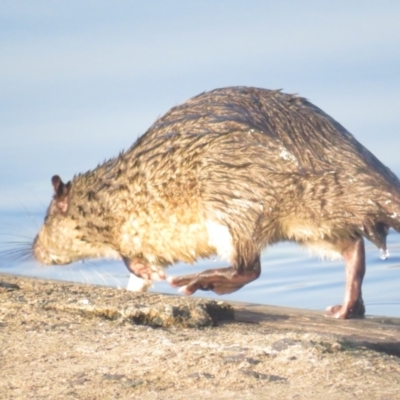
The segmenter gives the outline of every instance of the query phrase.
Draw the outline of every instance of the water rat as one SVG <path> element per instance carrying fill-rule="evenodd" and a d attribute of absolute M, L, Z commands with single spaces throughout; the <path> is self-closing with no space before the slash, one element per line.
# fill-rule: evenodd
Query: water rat
<path fill-rule="evenodd" d="M 365 312 L 361 289 L 365 268 L 364 237 L 385 252 L 389 226 L 400 232 L 400 180 L 336 121 L 304 98 L 278 91 L 247 87 L 228 87 L 203 93 L 172 109 L 159 119 L 126 151 L 88 172 L 74 176 L 71 182 L 65 183 L 56 175 L 51 179 L 55 194 L 47 212 L 44 224 L 33 243 L 33 255 L 42 264 L 65 264 L 86 258 L 122 258 L 129 271 L 139 278 L 140 288 L 147 285 L 152 279 L 165 279 L 163 268 L 178 261 L 191 263 L 200 258 L 217 254 L 230 262 L 231 266 L 180 277 L 169 277 L 169 284 L 190 295 L 197 290 L 211 290 L 219 294 L 232 293 L 260 276 L 260 253 L 263 248 L 281 241 L 295 241 L 328 257 L 343 257 L 346 265 L 346 286 L 343 304 L 327 308 L 326 314 L 338 318 L 361 317 Z"/>

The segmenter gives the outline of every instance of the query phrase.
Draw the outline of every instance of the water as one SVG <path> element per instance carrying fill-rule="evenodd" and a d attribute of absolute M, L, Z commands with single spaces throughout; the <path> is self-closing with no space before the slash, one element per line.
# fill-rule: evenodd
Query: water
<path fill-rule="evenodd" d="M 220 297 L 210 292 L 197 292 L 196 296 L 201 297 L 249 302 L 306 309 L 323 310 L 329 305 L 342 303 L 345 279 L 344 264 L 340 261 L 321 260 L 310 255 L 308 251 L 293 243 L 281 243 L 265 250 L 262 256 L 262 273 L 260 278 L 234 293 Z M 369 315 L 400 316 L 400 235 L 392 230 L 388 238 L 389 259 L 382 260 L 378 249 L 368 242 L 366 243 L 367 263 L 367 271 L 363 287 L 363 295 Z M 0 258 L 0 272 L 35 277 L 125 288 L 130 275 L 121 261 L 86 261 L 65 266 L 45 267 L 37 265 L 34 261 L 10 261 Z M 4 230 L 0 239 L 6 248 L 16 248 L 15 245 L 7 245 L 8 241 L 21 240 L 28 244 L 35 234 L 44 217 L 41 213 L 30 214 L 26 211 L 0 213 L 0 223 Z M 227 266 L 225 262 L 209 259 L 200 261 L 193 266 L 181 263 L 167 269 L 167 275 L 179 275 L 197 272 L 205 269 Z M 156 282 L 151 291 L 176 294 L 177 290 L 171 287 L 165 282 Z"/>

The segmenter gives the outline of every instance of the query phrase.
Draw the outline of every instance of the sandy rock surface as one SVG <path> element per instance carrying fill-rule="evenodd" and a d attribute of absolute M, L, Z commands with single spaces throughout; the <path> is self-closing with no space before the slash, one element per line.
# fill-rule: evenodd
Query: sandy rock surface
<path fill-rule="evenodd" d="M 314 399 L 400 399 L 400 321 L 395 319 L 381 319 L 350 321 L 334 321 L 326 319 L 314 313 L 261 306 L 241 305 L 189 298 L 152 294 L 136 294 L 114 289 L 45 281 L 0 275 L 0 399 L 112 399 L 116 398 L 149 399 Z"/>

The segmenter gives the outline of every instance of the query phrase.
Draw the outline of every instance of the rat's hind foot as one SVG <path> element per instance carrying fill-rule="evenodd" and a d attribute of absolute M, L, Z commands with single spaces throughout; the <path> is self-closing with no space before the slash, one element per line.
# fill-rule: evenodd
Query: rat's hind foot
<path fill-rule="evenodd" d="M 341 319 L 356 318 L 363 318 L 365 314 L 365 306 L 362 298 L 357 300 L 355 304 L 348 311 L 341 305 L 332 306 L 328 307 L 325 311 L 325 316 L 335 318 Z"/>
<path fill-rule="evenodd" d="M 365 272 L 365 251 L 363 238 L 359 236 L 355 236 L 357 237 L 344 239 L 336 243 L 338 250 L 345 260 L 346 266 L 346 286 L 344 300 L 342 305 L 331 306 L 326 309 L 325 315 L 330 317 L 343 319 L 352 318 L 362 318 L 365 313 L 365 308 L 362 296 L 362 283 Z"/>
<path fill-rule="evenodd" d="M 246 284 L 258 278 L 260 274 L 259 262 L 256 267 L 251 270 L 244 270 L 240 272 L 233 267 L 213 269 L 207 270 L 197 274 L 193 274 L 179 277 L 170 277 L 166 280 L 174 287 L 180 287 L 179 291 L 185 294 L 190 295 L 198 290 L 202 290 L 206 291 L 210 290 L 220 295 L 223 294 L 228 294 L 238 290 Z"/>

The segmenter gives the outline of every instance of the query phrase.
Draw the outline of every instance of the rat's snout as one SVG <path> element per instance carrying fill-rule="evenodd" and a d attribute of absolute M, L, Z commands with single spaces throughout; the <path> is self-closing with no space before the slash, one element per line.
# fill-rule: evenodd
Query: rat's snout
<path fill-rule="evenodd" d="M 42 244 L 38 234 L 35 238 L 32 245 L 32 253 L 36 260 L 42 264 L 49 265 L 53 264 L 50 257 L 48 256 L 48 252 L 46 252 L 44 247 Z"/>
<path fill-rule="evenodd" d="M 35 238 L 32 245 L 32 251 L 33 255 L 38 262 L 45 265 L 52 265 L 59 264 L 56 258 L 52 256 L 46 247 L 44 246 L 39 234 L 38 234 Z"/>

